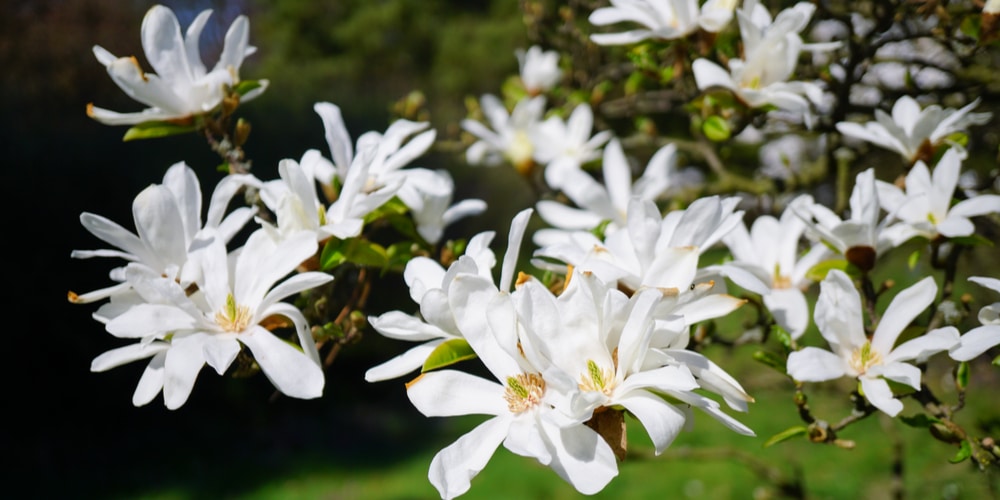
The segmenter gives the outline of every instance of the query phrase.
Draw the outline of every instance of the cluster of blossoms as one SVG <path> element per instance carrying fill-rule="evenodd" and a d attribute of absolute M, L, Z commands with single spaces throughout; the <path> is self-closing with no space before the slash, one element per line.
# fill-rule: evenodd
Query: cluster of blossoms
<path fill-rule="evenodd" d="M 487 415 L 492 417 L 434 456 L 428 478 L 444 499 L 464 494 L 500 445 L 551 468 L 581 493 L 599 493 L 616 475 L 626 452 L 626 415 L 640 422 L 660 455 L 701 410 L 735 433 L 754 437 L 753 431 L 722 409 L 746 412 L 753 399 L 732 375 L 700 352 L 693 332 L 751 302 L 759 307 L 757 328 L 779 331 L 784 352 L 776 367 L 794 384 L 857 377 L 860 408 L 896 417 L 905 410 L 900 386 L 922 392 L 922 369 L 929 358 L 943 352 L 962 364 L 1000 344 L 1000 302 L 981 308 L 978 326 L 963 333 L 954 319 L 916 321 L 948 288 L 928 276 L 900 290 L 879 316 L 871 274 L 893 249 L 918 240 L 937 254 L 954 251 L 976 236 L 976 218 L 1000 213 L 1000 195 L 958 188 L 967 151 L 957 136 L 992 119 L 991 113 L 973 113 L 977 100 L 957 109 L 922 105 L 905 94 L 872 121 L 842 120 L 827 129 L 899 153 L 908 170 L 895 182 L 880 180 L 872 167 L 856 174 L 846 213 L 838 213 L 805 192 L 794 193 L 751 221 L 745 197 L 709 193 L 666 211 L 666 200 L 685 183 L 678 142 L 658 143 L 646 159 L 634 156 L 612 130 L 595 130 L 595 109 L 585 100 L 547 109 L 563 77 L 559 53 L 535 46 L 517 53 L 522 94 L 514 98 L 484 94 L 478 104 L 485 123 L 469 117 L 460 125 L 472 137 L 464 157 L 470 165 L 509 165 L 527 177 L 537 175 L 551 194 L 512 220 L 497 281 L 492 231 L 472 236 L 461 254 L 434 259 L 448 224 L 487 209 L 483 200 L 453 201 L 455 186 L 447 171 L 409 167 L 438 140 L 429 123 L 401 119 L 351 140 L 337 105 L 322 101 L 313 107 L 324 125 L 329 157 L 315 148 L 278 164 L 279 179 L 265 181 L 247 173 L 229 174 L 216 185 L 203 223 L 200 183 L 192 168 L 178 162 L 133 202 L 135 233 L 98 215 L 84 213 L 80 220 L 91 233 L 117 249 L 72 252 L 74 258 L 117 257 L 128 263 L 111 271 L 113 286 L 69 298 L 76 303 L 106 301 L 94 315 L 111 335 L 140 341 L 99 355 L 91 364 L 95 372 L 151 357 L 132 400 L 146 405 L 162 391 L 168 409 L 183 406 L 204 364 L 223 375 L 240 359 L 255 366 L 283 393 L 296 398 L 319 398 L 325 383 L 315 324 L 287 298 L 323 294 L 339 264 L 389 268 L 389 252 L 364 238 L 376 220 L 404 229 L 400 248 L 420 247 L 397 265 L 418 312 L 391 311 L 366 319 L 376 333 L 416 344 L 366 372 L 368 383 L 415 376 L 406 384 L 409 400 L 425 416 Z M 589 14 L 592 26 L 642 25 L 632 31 L 591 33 L 590 40 L 600 46 L 661 43 L 697 37 L 712 40 L 736 21 L 742 52 L 723 67 L 703 53 L 689 64 L 693 86 L 701 92 L 728 92 L 742 111 L 810 126 L 832 97 L 821 82 L 792 79 L 803 50 L 837 63 L 838 41 L 810 44 L 802 39 L 817 7 L 801 2 L 774 15 L 759 2 L 614 0 Z M 104 123 L 172 127 L 226 122 L 232 105 L 258 96 L 267 84 L 239 80 L 240 64 L 255 50 L 247 44 L 248 23 L 242 16 L 232 24 L 217 68 L 207 74 L 197 52 L 198 37 L 211 12 L 201 13 L 183 36 L 173 12 L 158 6 L 150 10 L 142 26 L 143 46 L 158 75 L 143 74 L 132 58 L 116 59 L 98 46 L 93 51 L 121 88 L 151 109 L 124 115 L 89 106 L 87 114 Z M 517 265 L 530 218 L 535 212 L 549 226 L 531 234 L 533 275 Z M 474 376 L 452 365 L 476 357 L 495 380 Z M 226 211 L 240 192 L 256 193 L 249 206 Z M 968 280 L 1000 293 L 1000 280 L 980 275 Z M 831 349 L 808 345 L 813 326 Z M 813 309 L 807 296 L 818 289 Z M 354 255 L 360 244 L 369 255 Z"/>

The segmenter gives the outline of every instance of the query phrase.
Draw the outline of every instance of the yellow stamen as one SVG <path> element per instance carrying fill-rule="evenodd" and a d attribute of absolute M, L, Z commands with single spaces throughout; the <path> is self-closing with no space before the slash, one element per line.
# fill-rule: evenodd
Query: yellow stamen
<path fill-rule="evenodd" d="M 530 409 L 540 403 L 545 390 L 545 383 L 540 374 L 534 373 L 532 374 L 520 374 L 515 377 L 513 376 L 507 378 L 507 386 L 504 393 L 504 399 L 507 401 L 509 410 L 513 413 L 521 413 Z"/>
<path fill-rule="evenodd" d="M 864 374 L 867 370 L 874 366 L 882 364 L 882 356 L 876 351 L 872 350 L 870 341 L 866 341 L 864 345 L 853 352 L 849 365 L 860 375 Z"/>
<path fill-rule="evenodd" d="M 246 329 L 252 319 L 252 315 L 248 307 L 237 304 L 232 294 L 227 295 L 226 304 L 222 311 L 216 313 L 215 318 L 216 322 L 224 331 L 231 332 L 241 332 Z"/>

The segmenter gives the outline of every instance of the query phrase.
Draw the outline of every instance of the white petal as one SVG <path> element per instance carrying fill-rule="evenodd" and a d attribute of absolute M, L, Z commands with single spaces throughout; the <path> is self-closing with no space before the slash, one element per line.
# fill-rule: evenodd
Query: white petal
<path fill-rule="evenodd" d="M 921 313 L 928 307 L 935 298 L 937 293 L 937 287 L 933 277 L 928 277 L 898 293 L 893 299 L 881 318 L 871 341 L 872 348 L 884 356 L 892 351 L 893 346 L 900 333 Z"/>
<path fill-rule="evenodd" d="M 510 420 L 503 418 L 493 418 L 481 424 L 435 455 L 430 466 L 428 477 L 443 499 L 450 499 L 469 491 L 471 479 L 483 469 L 507 434 Z"/>
<path fill-rule="evenodd" d="M 167 408 L 172 410 L 180 407 L 186 402 L 192 390 L 198 374 L 205 363 L 203 345 L 206 335 L 201 333 L 174 339 L 170 350 L 165 353 L 163 387 L 164 402 Z"/>
<path fill-rule="evenodd" d="M 1000 344 L 1000 325 L 985 325 L 973 329 L 963 335 L 962 336 L 959 343 L 950 350 L 949 355 L 954 359 L 958 361 L 969 361 L 982 354 L 996 345 Z"/>
<path fill-rule="evenodd" d="M 551 440 L 549 444 L 552 448 L 552 460 L 548 465 L 561 477 L 572 485 L 580 492 L 588 495 L 600 492 L 618 473 L 616 459 L 610 447 L 601 436 L 584 424 L 561 428 L 544 424 L 543 429 L 547 438 Z"/>
<path fill-rule="evenodd" d="M 289 396 L 304 399 L 318 398 L 322 395 L 325 382 L 322 368 L 304 353 L 262 327 L 257 326 L 239 336 L 239 340 L 248 347 L 264 374 L 278 390 Z"/>
<path fill-rule="evenodd" d="M 684 427 L 685 419 L 684 413 L 661 398 L 646 391 L 633 391 L 623 397 L 616 398 L 616 403 L 620 404 L 636 416 L 648 433 L 655 447 L 655 454 L 659 455 L 670 445 Z"/>
<path fill-rule="evenodd" d="M 892 417 L 897 415 L 903 410 L 903 403 L 894 397 L 888 384 L 885 380 L 878 378 L 860 377 L 861 386 L 866 398 L 873 405 L 880 410 Z"/>
<path fill-rule="evenodd" d="M 143 343 L 137 343 L 107 351 L 96 357 L 91 364 L 91 372 L 102 372 L 138 360 L 148 358 L 165 351 L 170 348 L 170 344 L 163 342 L 154 342 L 149 344 Z"/>
<path fill-rule="evenodd" d="M 132 401 L 134 406 L 142 406 L 150 402 L 163 390 L 164 382 L 164 364 L 166 356 L 166 351 L 163 351 L 152 358 L 143 373 L 133 394 Z"/>
<path fill-rule="evenodd" d="M 414 407 L 426 416 L 451 416 L 475 414 L 500 415 L 509 415 L 509 410 L 503 398 L 505 388 L 493 381 L 454 370 L 442 370 L 425 373 L 407 385 L 407 395 Z"/>
<path fill-rule="evenodd" d="M 894 349 L 884 359 L 884 363 L 913 360 L 923 362 L 931 355 L 951 349 L 959 343 L 959 331 L 954 327 L 944 327 L 928 332 L 924 335 L 915 338 L 901 344 Z"/>
<path fill-rule="evenodd" d="M 420 368 L 435 349 L 445 341 L 444 339 L 439 339 L 416 346 L 397 356 L 366 371 L 364 379 L 368 382 L 378 382 L 403 376 L 412 372 Z"/>
<path fill-rule="evenodd" d="M 845 362 L 838 356 L 828 351 L 814 347 L 806 347 L 798 351 L 790 353 L 787 360 L 787 372 L 793 379 L 804 382 L 817 382 L 836 379 L 846 375 Z"/>

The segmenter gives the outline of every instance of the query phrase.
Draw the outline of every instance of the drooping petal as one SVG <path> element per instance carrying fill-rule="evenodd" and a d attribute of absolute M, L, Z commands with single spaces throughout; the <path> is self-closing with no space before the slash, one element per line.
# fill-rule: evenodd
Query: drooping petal
<path fill-rule="evenodd" d="M 898 415 L 903 410 L 903 403 L 899 400 L 895 398 L 887 382 L 881 378 L 861 377 L 859 379 L 865 396 L 871 404 L 891 417 Z"/>
<path fill-rule="evenodd" d="M 543 419 L 542 424 L 543 433 L 548 440 L 552 451 L 552 460 L 548 465 L 560 476 L 580 492 L 588 495 L 600 492 L 618 473 L 616 459 L 610 447 L 600 435 L 585 425 L 577 425 L 559 428 Z"/>
<path fill-rule="evenodd" d="M 154 356 L 169 349 L 171 344 L 163 342 L 154 342 L 149 344 L 141 343 L 137 343 L 113 349 L 105 352 L 95 358 L 91 364 L 91 372 L 101 372 L 129 363 Z"/>
<path fill-rule="evenodd" d="M 205 333 L 197 333 L 181 338 L 172 339 L 171 347 L 165 354 L 164 367 L 163 390 L 164 401 L 167 408 L 173 410 L 178 408 L 186 402 L 192 390 L 198 374 L 205 364 L 203 343 L 207 341 Z"/>
<path fill-rule="evenodd" d="M 616 403 L 622 405 L 637 418 L 646 430 L 655 447 L 655 454 L 659 455 L 672 443 L 684 426 L 685 422 L 685 414 L 677 408 L 647 391 L 632 391 L 626 395 L 616 398 Z"/>
<path fill-rule="evenodd" d="M 428 475 L 430 481 L 438 491 L 443 499 L 451 499 L 468 491 L 471 485 L 471 481 L 486 465 L 506 436 L 509 426 L 509 419 L 496 417 L 482 423 L 436 454 L 431 463 Z"/>
<path fill-rule="evenodd" d="M 248 347 L 264 374 L 278 390 L 289 396 L 304 399 L 318 398 L 322 395 L 325 382 L 321 366 L 309 358 L 306 354 L 280 339 L 263 327 L 257 326 L 239 336 L 239 340 Z"/>
<path fill-rule="evenodd" d="M 146 366 L 134 392 L 132 398 L 133 405 L 137 407 L 145 405 L 152 401 L 163 389 L 164 383 L 164 365 L 166 357 L 166 350 L 155 355 Z"/>

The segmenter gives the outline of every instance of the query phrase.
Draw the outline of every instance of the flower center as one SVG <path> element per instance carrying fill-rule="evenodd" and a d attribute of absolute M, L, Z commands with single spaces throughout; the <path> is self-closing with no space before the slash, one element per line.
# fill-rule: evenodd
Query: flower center
<path fill-rule="evenodd" d="M 593 360 L 588 360 L 587 365 L 587 372 L 581 375 L 580 379 L 579 388 L 586 391 L 600 392 L 608 396 L 610 396 L 615 387 L 615 373 L 613 369 L 601 367 Z"/>
<path fill-rule="evenodd" d="M 545 383 L 540 374 L 533 373 L 531 374 L 521 374 L 507 378 L 507 386 L 504 393 L 504 399 L 507 401 L 509 410 L 513 413 L 521 413 L 530 409 L 540 403 L 545 390 Z"/>
<path fill-rule="evenodd" d="M 876 365 L 882 364 L 882 357 L 878 352 L 871 349 L 870 341 L 866 341 L 864 345 L 852 353 L 850 364 L 851 368 L 855 370 L 859 375 L 863 375 L 867 370 Z"/>
<path fill-rule="evenodd" d="M 226 304 L 222 310 L 216 313 L 215 318 L 216 323 L 225 331 L 236 333 L 241 332 L 246 329 L 250 322 L 252 317 L 249 307 L 237 304 L 232 294 L 227 295 Z"/>

